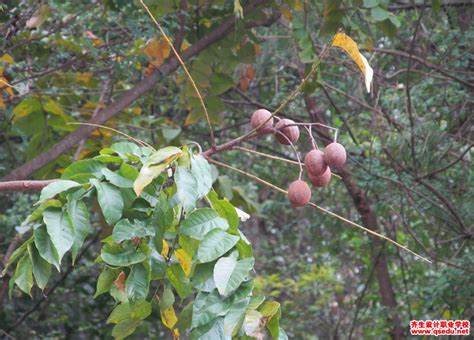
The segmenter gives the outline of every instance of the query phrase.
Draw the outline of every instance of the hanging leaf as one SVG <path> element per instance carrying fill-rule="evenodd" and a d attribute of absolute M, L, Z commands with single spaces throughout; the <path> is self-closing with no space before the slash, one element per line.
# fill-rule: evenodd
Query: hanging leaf
<path fill-rule="evenodd" d="M 129 275 L 126 281 L 126 288 L 128 296 L 130 300 L 136 300 L 145 299 L 148 294 L 149 286 L 149 280 L 150 282 L 149 274 L 147 270 L 143 264 L 140 263 L 133 265 Z"/>
<path fill-rule="evenodd" d="M 202 263 L 210 262 L 215 260 L 223 255 L 237 244 L 239 237 L 234 235 L 231 235 L 224 231 L 220 229 L 213 229 L 206 234 L 203 239 L 198 249 L 197 256 L 198 261 Z"/>
<path fill-rule="evenodd" d="M 67 215 L 67 213 L 57 208 L 47 208 L 43 214 L 44 223 L 46 224 L 46 228 L 54 247 L 57 251 L 58 257 L 58 262 L 61 263 L 62 258 L 67 251 L 70 250 L 74 242 L 74 229 Z M 40 251 L 42 250 L 38 248 Z"/>
<path fill-rule="evenodd" d="M 17 265 L 14 275 L 12 279 L 17 286 L 25 293 L 31 296 L 31 290 L 33 286 L 33 279 L 32 264 L 28 255 L 29 254 L 25 254 L 20 260 Z"/>
<path fill-rule="evenodd" d="M 183 167 L 177 166 L 175 174 L 175 181 L 177 188 L 177 196 L 183 207 L 185 212 L 189 212 L 193 210 L 196 206 L 196 202 L 199 196 L 198 191 L 198 184 L 196 179 L 191 172 Z"/>
<path fill-rule="evenodd" d="M 353 59 L 360 69 L 365 78 L 365 82 L 367 90 L 370 94 L 371 89 L 371 85 L 373 76 L 373 69 L 369 65 L 367 60 L 359 51 L 357 44 L 348 36 L 345 33 L 339 32 L 333 37 L 332 46 L 338 47 L 342 49 Z"/>
<path fill-rule="evenodd" d="M 95 179 L 91 179 L 91 184 L 93 184 L 97 190 L 98 201 L 105 219 L 108 224 L 114 224 L 120 219 L 122 215 L 122 211 L 124 207 L 124 202 L 119 189 L 114 186 L 110 184 L 105 182 L 101 182 Z"/>
<path fill-rule="evenodd" d="M 116 269 L 105 268 L 99 276 L 97 281 L 96 290 L 94 297 L 95 298 L 100 295 L 104 293 L 109 291 L 118 275 L 119 271 L 120 270 Z"/>
<path fill-rule="evenodd" d="M 39 252 L 40 256 L 48 262 L 56 267 L 59 272 L 60 270 L 60 261 L 58 253 L 47 231 L 45 226 L 40 226 L 34 230 L 33 235 L 34 233 L 34 241 L 35 245 Z"/>
<path fill-rule="evenodd" d="M 200 208 L 190 213 L 187 217 L 182 223 L 179 229 L 179 234 L 186 235 L 198 240 L 202 240 L 207 233 L 212 229 L 219 228 L 223 230 L 227 230 L 229 226 L 227 221 L 223 218 L 219 217 L 215 210 L 208 208 Z"/>
<path fill-rule="evenodd" d="M 217 288 L 219 292 L 222 296 L 227 296 L 239 287 L 240 285 L 247 277 L 254 264 L 254 258 L 248 258 L 238 261 L 231 257 L 223 257 L 218 260 L 214 268 L 214 280 Z"/>
<path fill-rule="evenodd" d="M 43 290 L 46 286 L 48 281 L 51 274 L 51 264 L 46 261 L 39 255 L 38 251 L 34 245 L 30 244 L 28 248 L 30 258 L 32 265 L 32 269 L 34 277 L 39 288 Z"/>
<path fill-rule="evenodd" d="M 191 273 L 192 267 L 192 260 L 188 253 L 183 249 L 178 249 L 175 251 L 175 255 L 180 265 L 187 277 L 189 277 Z"/>
<path fill-rule="evenodd" d="M 69 215 L 70 221 L 74 229 L 74 242 L 72 248 L 72 259 L 74 264 L 76 258 L 86 238 L 93 230 L 90 224 L 90 220 L 89 213 L 87 209 L 86 204 L 82 201 L 78 201 L 74 199 L 70 196 L 68 198 L 67 211 Z"/>

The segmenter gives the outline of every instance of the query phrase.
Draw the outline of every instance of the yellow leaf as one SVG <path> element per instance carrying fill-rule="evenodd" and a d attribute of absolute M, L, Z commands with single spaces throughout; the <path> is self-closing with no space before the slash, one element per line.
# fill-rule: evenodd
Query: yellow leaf
<path fill-rule="evenodd" d="M 179 330 L 180 329 L 176 328 L 174 329 L 173 330 L 173 339 L 180 339 L 180 335 Z"/>
<path fill-rule="evenodd" d="M 144 54 L 145 54 L 152 59 L 150 62 L 154 67 L 158 68 L 169 55 L 171 50 L 169 44 L 163 39 L 158 40 L 156 39 L 151 39 L 147 44 L 143 50 Z"/>
<path fill-rule="evenodd" d="M 234 14 L 235 14 L 237 18 L 243 18 L 244 15 L 242 6 L 241 5 L 239 0 L 234 0 Z"/>
<path fill-rule="evenodd" d="M 134 107 L 130 109 L 132 111 L 130 112 L 136 115 L 140 115 L 142 113 L 142 109 L 139 107 Z"/>
<path fill-rule="evenodd" d="M 76 76 L 76 80 L 78 83 L 82 83 L 85 84 L 89 83 L 92 78 L 92 73 L 90 72 L 85 72 L 83 73 L 78 73 Z"/>
<path fill-rule="evenodd" d="M 289 8 L 285 7 L 282 7 L 281 10 L 282 15 L 289 21 L 293 20 L 292 19 L 292 14 Z"/>
<path fill-rule="evenodd" d="M 304 5 L 302 1 L 300 0 L 295 0 L 294 5 L 295 10 L 299 11 L 303 11 L 304 9 Z"/>
<path fill-rule="evenodd" d="M 8 80 L 4 77 L 0 77 L 0 89 L 2 89 L 8 93 L 10 97 L 11 96 L 15 96 L 14 95 L 13 89 L 12 91 L 13 86 L 9 84 Z"/>
<path fill-rule="evenodd" d="M 169 251 L 169 245 L 167 241 L 163 239 L 162 244 L 162 248 L 161 255 L 165 257 L 165 259 L 168 255 Z"/>
<path fill-rule="evenodd" d="M 367 89 L 368 92 L 370 92 L 370 85 L 372 81 L 373 75 L 373 70 L 369 65 L 366 58 L 361 54 L 355 41 L 344 33 L 339 31 L 334 37 L 332 42 L 332 46 L 338 47 L 344 50 L 354 61 L 357 64 L 364 76 Z"/>
<path fill-rule="evenodd" d="M 348 36 L 345 33 L 339 32 L 333 37 L 332 46 L 338 47 L 343 49 L 356 63 L 365 75 L 365 66 L 362 60 L 357 44 Z"/>
<path fill-rule="evenodd" d="M 3 99 L 1 95 L 0 96 L 0 109 L 5 109 L 6 107 Z"/>
<path fill-rule="evenodd" d="M 14 62 L 14 60 L 12 56 L 8 54 L 4 54 L 0 59 L 5 62 L 8 63 L 13 64 Z"/>
<path fill-rule="evenodd" d="M 142 192 L 145 187 L 151 183 L 154 179 L 160 175 L 162 171 L 166 168 L 167 164 L 162 164 L 154 166 L 143 166 L 140 171 L 138 177 L 134 180 L 133 188 L 138 198 Z"/>
<path fill-rule="evenodd" d="M 179 249 L 175 251 L 175 255 L 179 262 L 181 267 L 186 275 L 187 277 L 188 275 L 188 278 L 191 273 L 192 265 L 192 260 L 189 254 L 183 249 Z"/>
<path fill-rule="evenodd" d="M 173 306 L 169 306 L 171 307 L 165 309 L 161 311 L 160 312 L 163 325 L 169 329 L 172 329 L 177 322 L 177 317 Z"/>

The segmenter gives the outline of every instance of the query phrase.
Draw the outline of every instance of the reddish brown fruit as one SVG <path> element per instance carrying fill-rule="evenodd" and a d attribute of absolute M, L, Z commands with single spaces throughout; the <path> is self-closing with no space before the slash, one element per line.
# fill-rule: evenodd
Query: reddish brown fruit
<path fill-rule="evenodd" d="M 284 126 L 294 124 L 296 123 L 292 120 L 288 119 L 281 119 L 280 121 L 276 123 L 275 128 L 280 131 L 275 133 L 276 137 L 278 141 L 282 144 L 286 145 L 290 145 L 290 141 L 292 143 L 296 143 L 299 138 L 300 133 L 299 130 L 298 126 L 292 125 L 294 126 L 289 126 L 282 128 Z"/>
<path fill-rule="evenodd" d="M 332 175 L 331 171 L 329 167 L 326 167 L 326 170 L 322 175 L 318 176 L 312 176 L 309 172 L 309 177 L 310 181 L 314 187 L 324 187 L 328 185 L 331 179 Z"/>
<path fill-rule="evenodd" d="M 301 180 L 296 180 L 289 185 L 288 192 L 288 198 L 294 207 L 298 207 L 306 205 L 310 201 L 311 197 L 311 190 L 307 183 Z"/>
<path fill-rule="evenodd" d="M 271 117 L 272 113 L 267 110 L 263 109 L 260 109 L 255 111 L 252 115 L 251 119 L 251 123 L 252 129 L 258 128 L 256 132 L 263 133 L 268 133 L 272 131 L 273 125 L 273 117 Z M 264 125 L 259 128 L 258 127 L 264 123 Z"/>
<path fill-rule="evenodd" d="M 341 168 L 345 163 L 346 161 L 346 153 L 345 149 L 341 144 L 337 143 L 334 142 L 326 146 L 324 153 L 324 159 L 327 165 L 331 167 Z"/>
<path fill-rule="evenodd" d="M 309 152 L 306 155 L 304 159 L 304 163 L 308 172 L 309 175 L 314 177 L 322 175 L 326 170 L 327 169 L 327 165 L 324 160 L 324 154 L 323 152 L 319 150 L 314 149 Z"/>

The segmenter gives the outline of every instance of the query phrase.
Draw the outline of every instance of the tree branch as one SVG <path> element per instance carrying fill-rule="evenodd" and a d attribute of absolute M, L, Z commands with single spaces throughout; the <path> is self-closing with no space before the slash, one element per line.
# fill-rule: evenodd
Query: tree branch
<path fill-rule="evenodd" d="M 40 190 L 49 184 L 55 181 L 56 180 L 27 180 L 23 181 L 12 181 L 0 182 L 0 192 L 5 191 L 27 191 Z"/>

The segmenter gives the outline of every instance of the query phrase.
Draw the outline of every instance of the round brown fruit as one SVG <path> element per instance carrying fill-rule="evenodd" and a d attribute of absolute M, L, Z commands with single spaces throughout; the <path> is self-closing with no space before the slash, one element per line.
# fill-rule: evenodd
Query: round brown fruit
<path fill-rule="evenodd" d="M 306 155 L 304 159 L 304 163 L 308 172 L 310 176 L 314 176 L 313 177 L 322 175 L 326 170 L 327 169 L 327 165 L 324 160 L 324 154 L 321 150 L 314 149 L 309 152 Z"/>
<path fill-rule="evenodd" d="M 300 207 L 306 205 L 310 201 L 311 197 L 311 190 L 307 183 L 301 180 L 296 180 L 289 185 L 288 192 L 288 198 L 292 204 L 292 205 L 296 207 Z"/>
<path fill-rule="evenodd" d="M 341 168 L 344 164 L 346 161 L 346 153 L 345 149 L 341 144 L 334 142 L 335 143 L 328 144 L 325 149 L 324 154 L 324 159 L 326 164 L 331 167 Z"/>
<path fill-rule="evenodd" d="M 330 169 L 331 168 L 327 167 L 325 172 L 322 175 L 318 176 L 312 176 L 309 172 L 309 177 L 310 181 L 314 187 L 324 187 L 328 185 L 331 179 L 332 174 Z"/>
<path fill-rule="evenodd" d="M 251 125 L 252 129 L 257 129 L 257 132 L 262 133 L 268 133 L 272 131 L 273 125 L 273 118 L 271 112 L 265 109 L 258 109 L 252 114 L 251 121 Z M 263 125 L 260 127 L 258 126 Z"/>
<path fill-rule="evenodd" d="M 297 142 L 298 139 L 300 134 L 298 126 L 292 125 L 294 126 L 289 126 L 285 127 L 283 126 L 294 124 L 296 123 L 292 120 L 288 119 L 281 119 L 280 121 L 276 123 L 275 128 L 276 129 L 280 131 L 275 133 L 276 137 L 278 141 L 282 144 L 287 145 Z"/>

